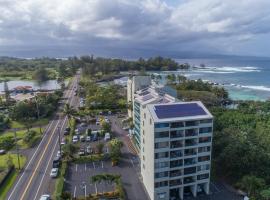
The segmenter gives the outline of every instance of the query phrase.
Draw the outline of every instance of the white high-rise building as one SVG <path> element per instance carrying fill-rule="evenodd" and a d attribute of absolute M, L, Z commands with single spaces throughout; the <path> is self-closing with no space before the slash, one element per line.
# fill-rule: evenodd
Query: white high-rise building
<path fill-rule="evenodd" d="M 198 102 L 181 102 L 157 104 L 149 104 L 141 111 L 142 115 L 142 123 L 140 128 L 141 134 L 140 146 L 141 168 L 141 173 L 145 187 L 151 200 L 156 200 L 185 199 L 185 195 L 197 196 L 198 193 L 209 193 L 211 156 L 212 139 L 213 119 L 212 115 L 199 100 Z"/>
<path fill-rule="evenodd" d="M 135 92 L 142 89 L 147 87 L 151 85 L 151 77 L 149 76 L 133 76 L 128 79 L 127 86 L 127 102 L 133 107 L 134 100 L 134 96 Z M 128 109 L 128 115 L 129 117 L 133 117 L 133 114 L 132 109 Z"/>

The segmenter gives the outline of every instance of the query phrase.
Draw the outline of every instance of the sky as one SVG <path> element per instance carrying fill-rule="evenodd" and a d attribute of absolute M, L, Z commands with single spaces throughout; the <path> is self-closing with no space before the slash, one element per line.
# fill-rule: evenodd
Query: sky
<path fill-rule="evenodd" d="M 208 55 L 215 54 L 263 56 L 270 57 L 270 0 L 264 0 L 63 0 L 0 0 L 0 56 L 34 57 L 47 56 L 60 57 L 91 54 L 105 56 L 137 58 L 159 55 L 177 58 L 187 55 Z"/>

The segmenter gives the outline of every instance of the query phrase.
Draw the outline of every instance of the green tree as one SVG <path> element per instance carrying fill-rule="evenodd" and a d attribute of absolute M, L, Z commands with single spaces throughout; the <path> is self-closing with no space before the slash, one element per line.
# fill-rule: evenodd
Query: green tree
<path fill-rule="evenodd" d="M 256 177 L 257 176 L 249 175 L 245 175 L 238 184 L 239 185 L 241 189 L 245 190 L 247 192 L 248 196 L 256 197 L 258 195 L 259 191 L 263 189 L 265 187 L 265 183 L 264 179 Z"/>
<path fill-rule="evenodd" d="M 121 154 L 121 149 L 123 145 L 123 142 L 118 139 L 114 139 L 112 140 L 111 140 L 109 144 L 110 146 L 110 155 L 112 162 L 113 167 L 115 165 L 119 162 Z"/>
<path fill-rule="evenodd" d="M 260 192 L 260 196 L 261 196 L 263 200 L 270 200 L 270 188 L 266 189 L 265 189 L 261 191 Z"/>
<path fill-rule="evenodd" d="M 68 117 L 69 127 L 71 127 L 71 121 L 70 121 L 72 117 L 75 113 L 76 112 L 74 108 L 67 103 L 68 104 L 65 104 L 64 108 L 63 113 Z"/>
<path fill-rule="evenodd" d="M 100 154 L 103 152 L 104 144 L 103 143 L 99 143 L 96 145 L 97 153 Z"/>
<path fill-rule="evenodd" d="M 47 70 L 43 67 L 38 68 L 35 72 L 34 71 L 33 77 L 36 81 L 41 82 L 41 83 L 46 81 L 49 80 L 49 75 L 48 70 Z"/>

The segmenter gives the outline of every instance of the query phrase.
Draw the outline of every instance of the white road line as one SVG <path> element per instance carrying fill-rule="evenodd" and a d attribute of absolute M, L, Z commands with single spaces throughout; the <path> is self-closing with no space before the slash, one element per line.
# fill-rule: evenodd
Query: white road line
<path fill-rule="evenodd" d="M 36 194 L 34 198 L 34 200 L 36 199 L 41 186 L 43 182 L 43 180 L 48 169 L 50 163 L 51 162 L 47 162 L 47 165 L 45 169 L 45 172 L 44 172 L 38 188 L 36 192 Z M 56 140 L 52 151 L 51 155 L 49 159 L 49 161 L 51 161 L 52 157 L 53 156 L 58 143 L 58 141 Z M 65 118 L 61 128 L 60 131 L 64 130 L 63 129 L 64 124 L 66 120 L 66 118 Z M 58 126 L 56 126 L 53 132 L 54 133 L 57 127 Z M 60 122 L 59 120 L 58 122 Z"/>
<path fill-rule="evenodd" d="M 75 199 L 76 195 L 76 187 L 75 185 L 73 196 Z"/>
<path fill-rule="evenodd" d="M 87 196 L 87 185 L 85 185 L 85 199 Z"/>
<path fill-rule="evenodd" d="M 102 162 L 101 160 L 102 168 L 104 168 L 103 160 Z"/>
<path fill-rule="evenodd" d="M 76 164 L 76 171 L 77 173 L 78 164 Z"/>
<path fill-rule="evenodd" d="M 87 170 L 86 163 L 85 164 L 85 172 Z"/>
<path fill-rule="evenodd" d="M 8 200 L 10 200 L 10 199 L 15 191 L 18 185 L 25 174 L 26 171 L 28 171 L 27 169 L 31 163 L 33 159 L 37 153 L 37 152 L 40 148 L 41 144 L 46 140 L 44 139 L 47 134 L 46 132 L 49 128 L 50 127 L 51 127 L 54 122 L 53 120 L 47 127 L 43 137 L 37 148 L 31 158 L 29 162 L 25 168 L 25 170 L 23 172 L 22 176 L 21 176 L 16 184 L 13 189 L 9 196 Z"/>
<path fill-rule="evenodd" d="M 96 183 L 95 182 L 95 188 L 96 193 L 97 195 L 98 191 Z"/>
<path fill-rule="evenodd" d="M 132 166 L 135 167 L 134 163 L 132 159 L 130 159 Z"/>

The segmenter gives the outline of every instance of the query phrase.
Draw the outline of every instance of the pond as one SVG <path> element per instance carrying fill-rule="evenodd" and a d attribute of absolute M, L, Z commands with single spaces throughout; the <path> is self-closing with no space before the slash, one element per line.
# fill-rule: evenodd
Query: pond
<path fill-rule="evenodd" d="M 9 90 L 11 90 L 18 86 L 31 86 L 34 90 L 38 89 L 49 90 L 53 90 L 60 89 L 61 87 L 56 80 L 49 80 L 44 82 L 40 84 L 39 83 L 35 81 L 17 80 L 12 80 L 7 82 Z M 3 92 L 4 90 L 4 82 L 1 82 L 0 85 L 0 92 Z"/>

